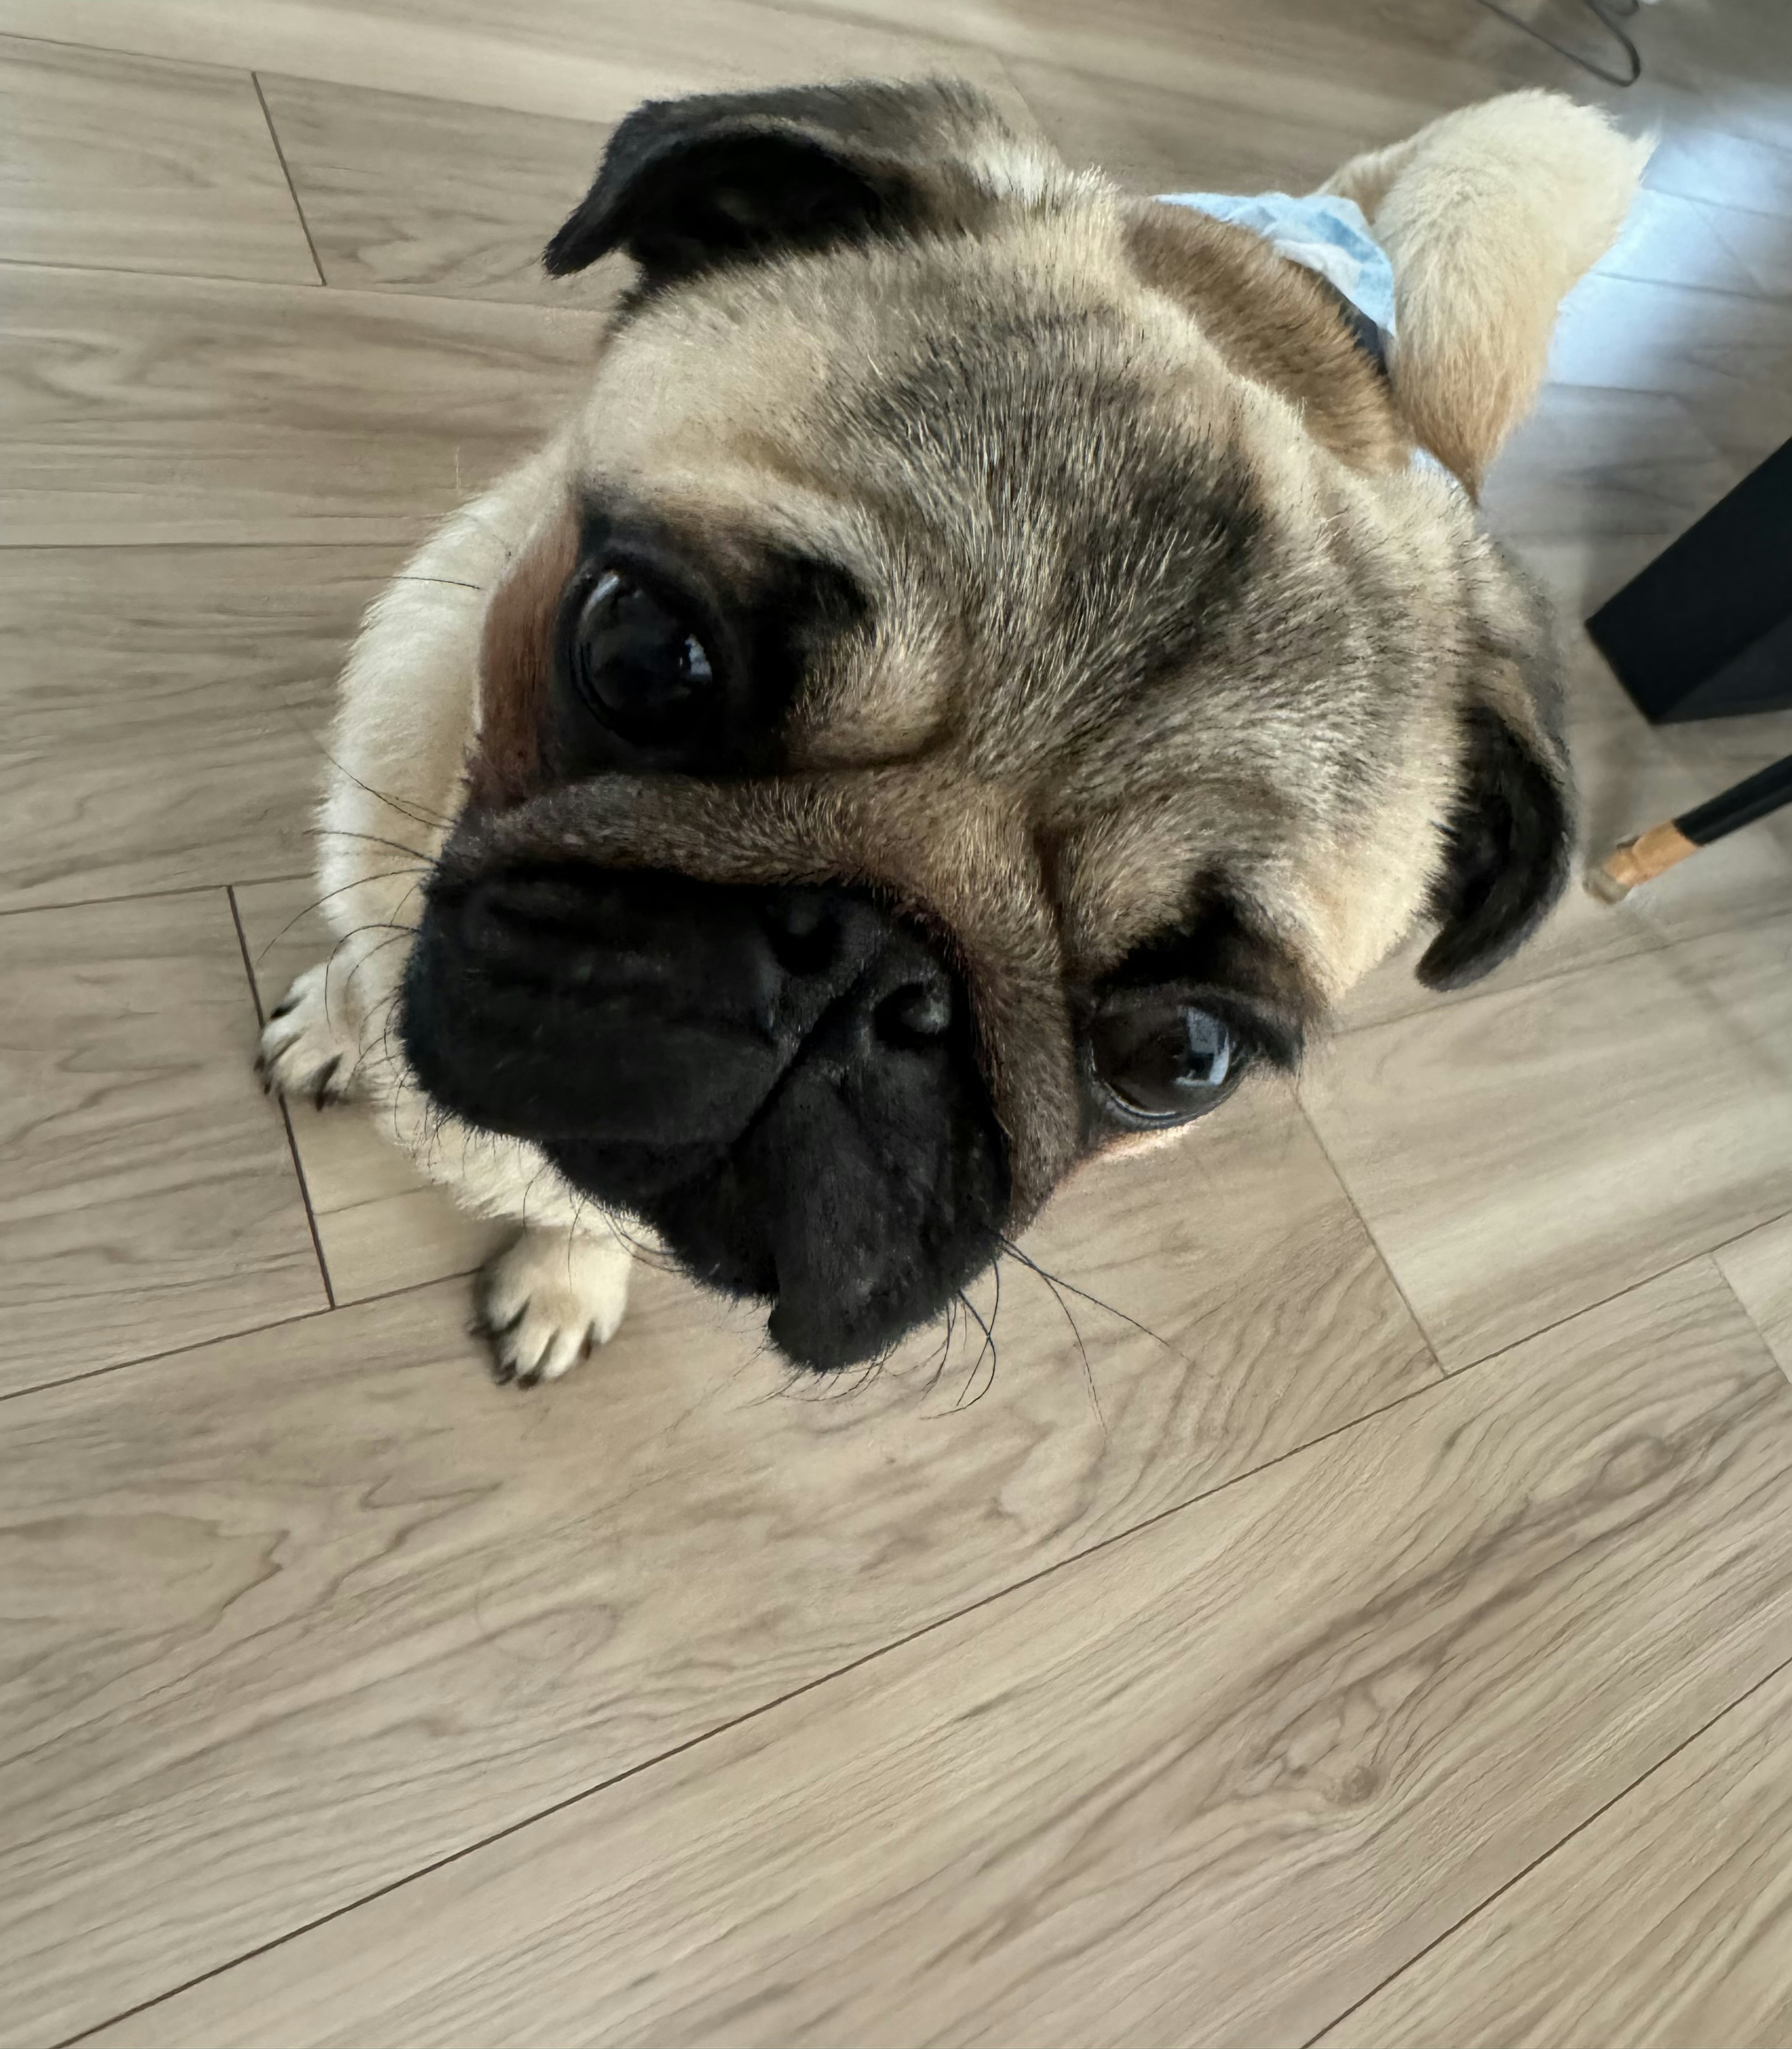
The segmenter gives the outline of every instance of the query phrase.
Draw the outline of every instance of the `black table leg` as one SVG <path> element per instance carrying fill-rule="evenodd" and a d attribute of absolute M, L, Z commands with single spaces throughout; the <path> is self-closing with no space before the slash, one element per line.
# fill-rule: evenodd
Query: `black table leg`
<path fill-rule="evenodd" d="M 1792 708 L 1792 442 L 1786 443 L 1743 480 L 1713 508 L 1589 618 L 1587 630 L 1632 698 L 1652 721 L 1669 722 Z"/>

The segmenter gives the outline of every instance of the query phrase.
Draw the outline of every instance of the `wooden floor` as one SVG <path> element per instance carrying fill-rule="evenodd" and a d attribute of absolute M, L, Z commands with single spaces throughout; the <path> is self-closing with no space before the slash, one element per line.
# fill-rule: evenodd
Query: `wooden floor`
<path fill-rule="evenodd" d="M 1792 430 L 1792 25 L 1779 0 L 1665 0 L 1638 17 L 1648 73 L 1627 99 L 1462 0 L 0 0 L 0 2042 L 8 2045 L 918 2044 L 1786 2047 L 1792 2010 L 1792 825 L 1756 826 L 1614 911 L 1572 894 L 1541 941 L 1487 986 L 1438 1000 L 1397 962 L 1374 975 L 1300 1085 L 1239 1100 L 1180 1150 L 1082 1177 L 1028 1240 L 1071 1284 L 1088 1371 L 1061 1305 L 1021 1268 L 1003 1270 L 998 1367 L 892 1374 L 845 1395 L 783 1383 L 744 1316 L 649 1271 L 624 1331 L 593 1367 L 528 1399 L 490 1385 L 468 1335 L 465 1276 L 488 1243 L 352 1118 L 270 1106 L 249 1071 L 258 1011 L 316 952 L 305 833 L 333 667 L 361 606 L 428 524 L 523 447 L 576 387 L 610 281 L 550 287 L 531 266 L 620 113 L 650 93 L 869 70 L 968 72 L 1083 159 L 1152 189 L 1296 187 L 1446 108 L 1525 82 L 1585 89 L 1663 134 L 1633 230 L 1570 305 L 1545 401 L 1491 484 L 1491 515 L 1561 596 L 1568 626 Z M 1595 843 L 1654 820 L 1792 747 L 1792 715 L 1653 733 L 1574 633 L 1571 730 Z"/>

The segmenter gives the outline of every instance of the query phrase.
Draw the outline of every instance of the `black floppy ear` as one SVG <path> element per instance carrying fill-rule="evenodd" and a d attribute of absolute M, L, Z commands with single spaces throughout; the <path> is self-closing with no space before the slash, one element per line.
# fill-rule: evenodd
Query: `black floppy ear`
<path fill-rule="evenodd" d="M 1464 713 L 1466 745 L 1463 783 L 1445 830 L 1445 867 L 1433 888 L 1429 909 L 1441 927 L 1417 966 L 1417 978 L 1434 989 L 1455 989 L 1488 974 L 1533 934 L 1560 896 L 1568 874 L 1572 844 L 1571 795 L 1565 766 L 1541 735 L 1526 735 L 1490 706 L 1477 706 Z"/>
<path fill-rule="evenodd" d="M 990 171 L 1005 153 L 1028 154 L 989 102 L 973 88 L 944 80 L 904 84 L 864 84 L 694 97 L 642 105 L 615 130 L 591 190 L 546 247 L 542 261 L 550 274 L 563 277 L 616 250 L 626 250 L 655 282 L 688 276 L 717 262 L 932 226 L 964 225 L 995 196 Z"/>

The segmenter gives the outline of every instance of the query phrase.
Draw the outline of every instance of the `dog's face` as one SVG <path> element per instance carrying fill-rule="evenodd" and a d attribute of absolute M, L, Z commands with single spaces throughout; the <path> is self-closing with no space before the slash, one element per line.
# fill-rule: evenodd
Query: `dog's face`
<path fill-rule="evenodd" d="M 543 465 L 539 519 L 485 617 L 480 737 L 465 811 L 433 877 L 405 993 L 403 1043 L 422 1086 L 470 1122 L 535 1141 L 573 1184 L 646 1220 L 699 1279 L 769 1302 L 771 1335 L 797 1363 L 826 1368 L 870 1357 L 939 1310 L 1081 1160 L 1188 1125 L 1262 1067 L 1289 1065 L 1335 999 L 1421 913 L 1441 923 L 1424 973 L 1464 980 L 1517 943 L 1558 886 L 1565 839 L 1560 769 L 1526 679 L 1536 625 L 1450 485 L 1409 472 L 1397 416 L 1320 287 L 1234 230 L 1125 200 L 1019 145 L 972 95 L 934 86 L 733 98 L 644 109 L 620 130 L 596 187 L 549 251 L 558 270 L 625 247 L 643 278 L 603 348 L 588 402 Z"/>

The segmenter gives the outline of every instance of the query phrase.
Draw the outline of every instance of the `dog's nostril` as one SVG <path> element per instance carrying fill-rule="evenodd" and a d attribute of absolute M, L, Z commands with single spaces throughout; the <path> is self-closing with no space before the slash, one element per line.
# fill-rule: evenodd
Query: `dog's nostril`
<path fill-rule="evenodd" d="M 814 975 L 830 967 L 835 957 L 839 941 L 838 920 L 833 909 L 820 893 L 807 890 L 793 890 L 775 896 L 764 910 L 764 925 L 772 952 L 784 970 L 794 975 Z"/>
<path fill-rule="evenodd" d="M 900 1046 L 919 1046 L 939 1040 L 948 1031 L 953 1018 L 950 990 L 943 980 L 927 979 L 901 986 L 879 1003 L 875 1020 L 878 1036 L 887 1044 Z"/>

